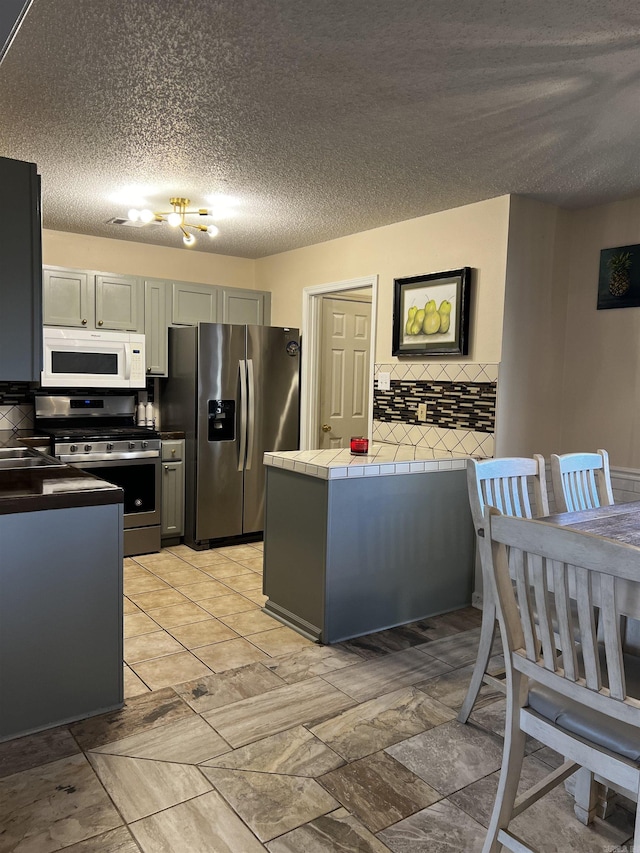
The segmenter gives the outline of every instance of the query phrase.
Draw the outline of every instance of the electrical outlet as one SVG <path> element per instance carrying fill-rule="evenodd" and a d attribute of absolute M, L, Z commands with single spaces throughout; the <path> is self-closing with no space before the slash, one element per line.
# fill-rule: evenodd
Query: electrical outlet
<path fill-rule="evenodd" d="M 417 409 L 417 420 L 421 422 L 425 422 L 426 420 L 427 410 L 426 403 L 419 403 Z"/>

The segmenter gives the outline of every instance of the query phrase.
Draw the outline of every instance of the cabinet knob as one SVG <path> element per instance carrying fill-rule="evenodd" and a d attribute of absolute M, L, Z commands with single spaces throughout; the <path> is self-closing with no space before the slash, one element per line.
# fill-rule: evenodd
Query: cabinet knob
<path fill-rule="evenodd" d="M 102 326 L 103 325 L 103 321 L 101 320 L 99 320 L 97 324 L 98 326 Z"/>
<path fill-rule="evenodd" d="M 175 456 L 176 454 L 176 449 L 174 448 L 171 450 L 172 456 Z"/>
<path fill-rule="evenodd" d="M 82 319 L 82 325 L 86 325 L 87 324 L 87 320 L 86 319 Z"/>
<path fill-rule="evenodd" d="M 169 466 L 167 465 L 164 466 L 165 470 L 169 471 L 167 470 L 169 470 Z"/>

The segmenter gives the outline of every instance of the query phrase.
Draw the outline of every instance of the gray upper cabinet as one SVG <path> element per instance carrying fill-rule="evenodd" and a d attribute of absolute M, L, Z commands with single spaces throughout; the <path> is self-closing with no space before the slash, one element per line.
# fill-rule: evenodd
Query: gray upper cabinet
<path fill-rule="evenodd" d="M 263 291 L 254 291 L 236 288 L 222 288 L 219 295 L 220 299 L 218 314 L 221 322 L 234 324 L 270 325 L 271 294 Z"/>
<path fill-rule="evenodd" d="M 147 375 L 156 376 L 168 376 L 168 330 L 171 307 L 172 283 L 168 281 L 156 279 L 147 279 L 144 283 L 144 313 L 145 321 L 144 326 Z"/>
<path fill-rule="evenodd" d="M 172 310 L 172 325 L 194 326 L 201 322 L 218 322 L 218 294 L 219 288 L 212 286 L 201 284 L 182 282 L 174 282 L 173 287 Z"/>
<path fill-rule="evenodd" d="M 144 331 L 144 290 L 141 282 L 136 276 L 132 276 L 48 267 L 43 270 L 44 325 L 139 332 Z"/>
<path fill-rule="evenodd" d="M 0 209 L 0 381 L 39 381 L 42 366 L 42 319 L 40 183 L 35 164 L 0 157 L 0 183 L 5 203 Z"/>

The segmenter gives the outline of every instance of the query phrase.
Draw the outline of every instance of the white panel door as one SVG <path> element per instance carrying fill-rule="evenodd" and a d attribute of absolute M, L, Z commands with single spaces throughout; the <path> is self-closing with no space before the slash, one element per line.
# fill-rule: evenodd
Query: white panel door
<path fill-rule="evenodd" d="M 350 436 L 367 435 L 368 410 L 370 390 L 368 386 L 369 378 L 371 303 L 340 298 L 324 297 L 322 301 L 322 322 L 319 390 L 320 394 L 318 448 L 348 448 Z"/>

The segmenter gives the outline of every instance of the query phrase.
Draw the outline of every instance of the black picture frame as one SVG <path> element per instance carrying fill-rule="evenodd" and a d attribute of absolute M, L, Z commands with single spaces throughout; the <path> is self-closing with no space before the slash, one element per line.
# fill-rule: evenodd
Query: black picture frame
<path fill-rule="evenodd" d="M 457 270 L 394 279 L 394 298 L 392 355 L 400 357 L 409 356 L 418 357 L 448 355 L 467 355 L 469 343 L 469 314 L 471 283 L 471 267 L 465 267 Z M 427 308 L 431 301 L 435 302 L 435 309 Z"/>
<path fill-rule="evenodd" d="M 640 244 L 601 249 L 600 258 L 597 306 L 597 310 L 640 306 Z M 616 266 L 616 259 L 618 259 L 618 272 L 615 274 Z"/>

